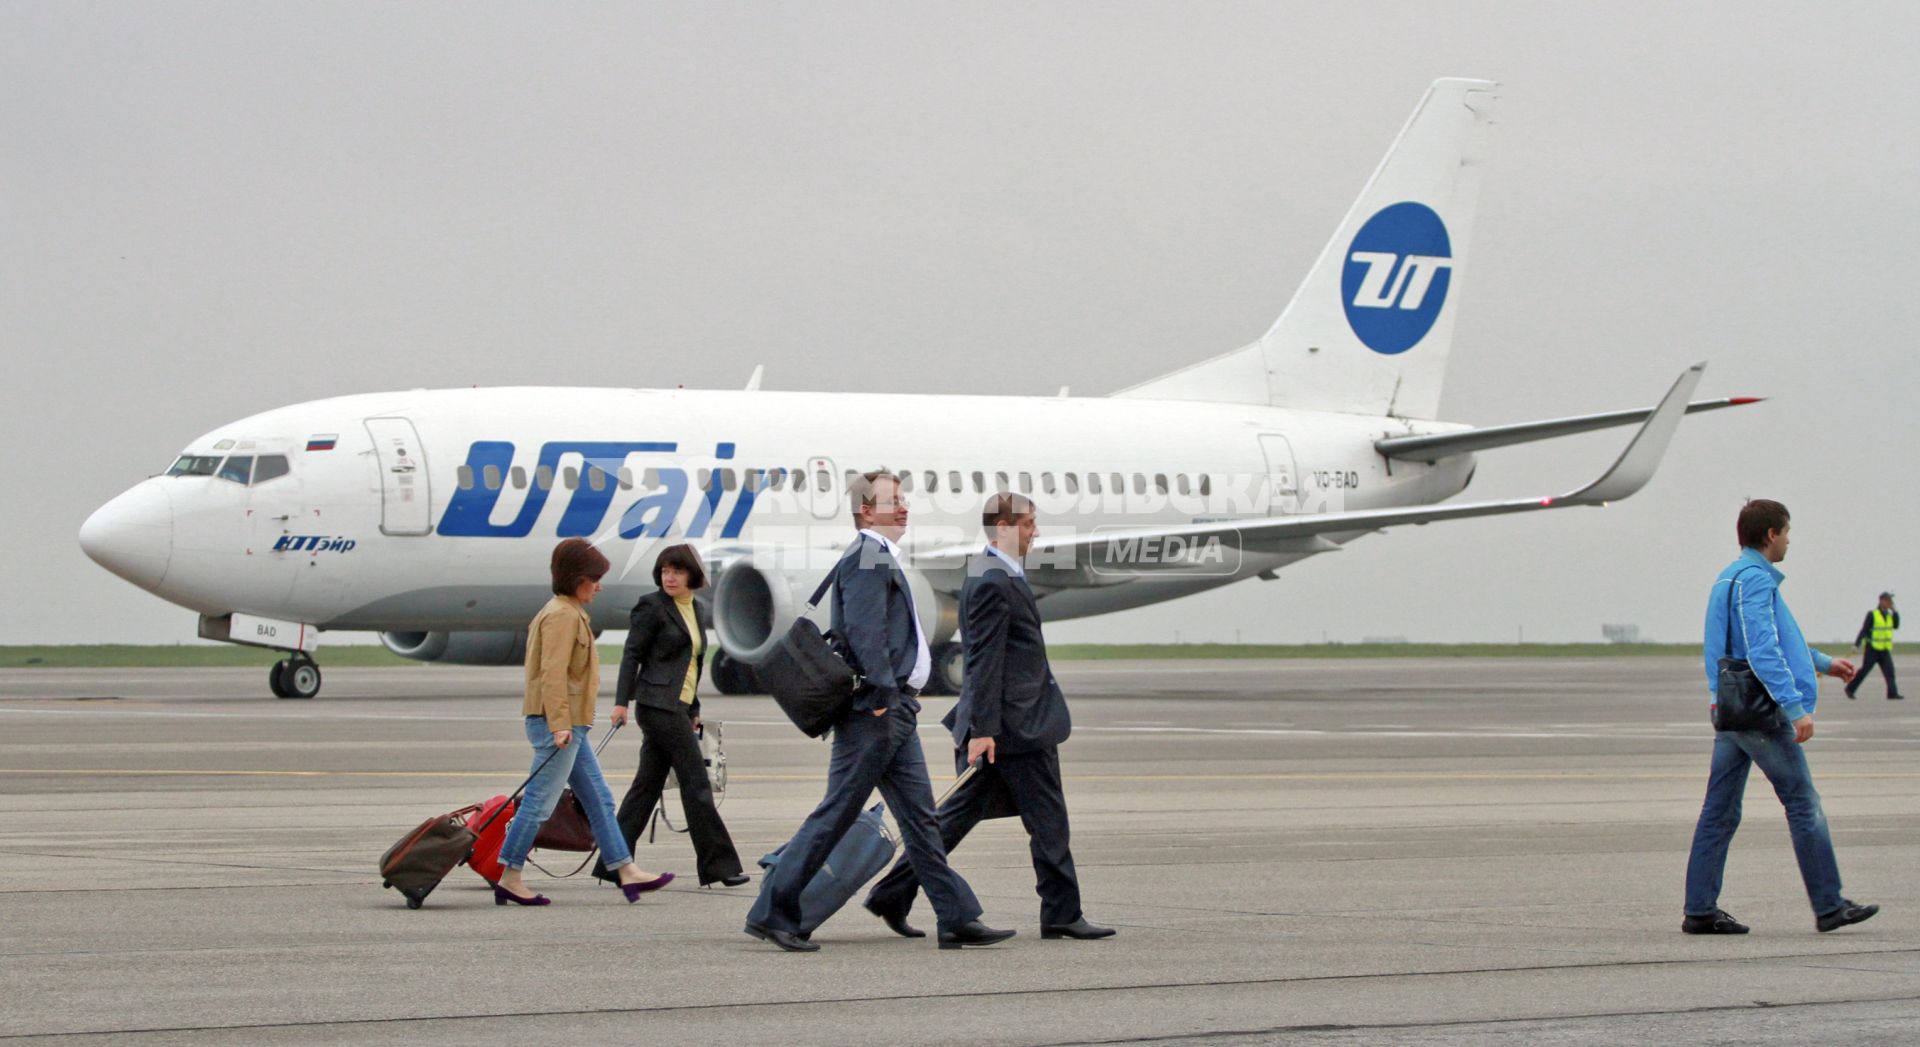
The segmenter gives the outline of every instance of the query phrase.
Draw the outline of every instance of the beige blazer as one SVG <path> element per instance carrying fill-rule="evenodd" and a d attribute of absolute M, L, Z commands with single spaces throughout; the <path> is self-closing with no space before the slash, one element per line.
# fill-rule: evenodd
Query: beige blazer
<path fill-rule="evenodd" d="M 530 626 L 526 646 L 526 682 L 522 716 L 545 716 L 549 729 L 555 732 L 593 724 L 599 677 L 599 658 L 588 613 L 576 599 L 556 595 L 536 616 Z"/>

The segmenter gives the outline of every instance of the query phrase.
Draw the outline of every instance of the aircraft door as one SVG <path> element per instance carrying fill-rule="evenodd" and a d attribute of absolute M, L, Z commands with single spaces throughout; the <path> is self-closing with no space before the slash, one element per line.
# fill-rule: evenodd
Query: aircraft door
<path fill-rule="evenodd" d="M 412 423 L 406 418 L 367 418 L 365 425 L 372 439 L 380 473 L 382 504 L 381 533 L 392 536 L 417 536 L 431 533 L 430 492 L 425 454 Z"/>
<path fill-rule="evenodd" d="M 1296 464 L 1290 442 L 1281 434 L 1261 434 L 1258 439 L 1265 458 L 1267 469 L 1265 510 L 1270 516 L 1289 515 L 1300 512 Z"/>
<path fill-rule="evenodd" d="M 815 519 L 830 520 L 837 518 L 845 511 L 845 501 L 839 496 L 840 483 L 834 464 L 829 457 L 814 457 L 807 462 L 807 505 Z"/>

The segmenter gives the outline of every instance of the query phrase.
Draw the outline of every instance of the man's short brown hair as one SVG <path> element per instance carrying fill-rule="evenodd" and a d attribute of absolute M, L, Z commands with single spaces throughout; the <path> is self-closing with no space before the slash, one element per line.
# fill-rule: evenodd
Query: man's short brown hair
<path fill-rule="evenodd" d="M 610 562 L 593 544 L 583 538 L 569 538 L 559 543 L 553 551 L 551 559 L 552 590 L 556 595 L 573 596 L 585 580 L 600 580 L 610 569 Z"/>
<path fill-rule="evenodd" d="M 998 524 L 1017 524 L 1020 518 L 1033 513 L 1034 505 L 1030 499 L 1022 495 L 1011 492 L 999 492 L 989 497 L 982 512 L 983 527 L 991 534 Z"/>
<path fill-rule="evenodd" d="M 862 508 L 873 506 L 877 500 L 875 485 L 881 479 L 892 480 L 898 491 L 899 477 L 884 468 L 857 475 L 849 482 L 848 493 L 850 509 L 857 522 L 858 514 Z"/>
<path fill-rule="evenodd" d="M 691 545 L 683 543 L 662 549 L 652 569 L 652 577 L 656 587 L 661 586 L 663 568 L 670 567 L 678 568 L 686 574 L 688 590 L 704 588 L 707 583 L 703 562 Z"/>
<path fill-rule="evenodd" d="M 1767 499 L 1753 499 L 1746 502 L 1739 514 L 1736 526 L 1738 540 L 1743 547 L 1759 549 L 1768 545 L 1770 531 L 1784 531 L 1790 523 L 1790 515 L 1786 507 L 1780 502 Z"/>

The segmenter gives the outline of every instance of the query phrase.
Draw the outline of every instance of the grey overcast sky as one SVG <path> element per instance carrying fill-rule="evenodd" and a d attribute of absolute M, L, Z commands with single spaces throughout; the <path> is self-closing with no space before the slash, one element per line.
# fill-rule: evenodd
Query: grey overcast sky
<path fill-rule="evenodd" d="M 1920 7 L 1909 3 L 1033 3 L 901 4 L 102 3 L 0 2 L 0 331 L 9 483 L 0 533 L 6 588 L 0 643 L 189 640 L 195 618 L 94 567 L 74 540 L 85 515 L 219 423 L 287 402 L 384 388 L 523 383 L 734 387 L 765 362 L 768 388 L 921 391 L 1098 395 L 1250 341 L 1276 316 L 1429 81 L 1442 75 L 1493 78 L 1504 85 L 1444 399 L 1445 418 L 1483 424 L 1651 404 L 1687 363 L 1711 361 L 1700 395 L 1768 395 L 1766 405 L 1687 420 L 1650 488 L 1617 506 L 1388 531 L 1264 581 L 1133 612 L 1050 626 L 1054 641 L 1243 639 L 1598 640 L 1602 622 L 1637 623 L 1649 639 L 1695 640 L 1706 584 L 1733 551 L 1732 518 L 1745 495 L 1780 497 L 1796 514 L 1788 596 L 1813 637 L 1848 638 L 1880 588 L 1920 593 L 1913 555 L 1915 248 L 1920 239 L 1920 83 L 1914 64 Z M 1471 497 L 1554 493 L 1597 472 L 1625 439 L 1618 431 L 1484 455 Z"/>

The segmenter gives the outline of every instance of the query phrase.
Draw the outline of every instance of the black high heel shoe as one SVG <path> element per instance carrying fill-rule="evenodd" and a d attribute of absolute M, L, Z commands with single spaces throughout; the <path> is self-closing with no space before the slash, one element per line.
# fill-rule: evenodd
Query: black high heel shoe
<path fill-rule="evenodd" d="M 545 896 L 537 894 L 530 898 L 524 898 L 496 884 L 493 889 L 495 905 L 502 906 L 510 903 L 525 906 L 543 906 L 551 904 L 551 900 Z"/>
<path fill-rule="evenodd" d="M 675 878 L 675 874 L 671 872 L 666 872 L 651 880 L 629 884 L 621 884 L 620 888 L 629 903 L 637 902 L 641 895 L 664 887 Z"/>

